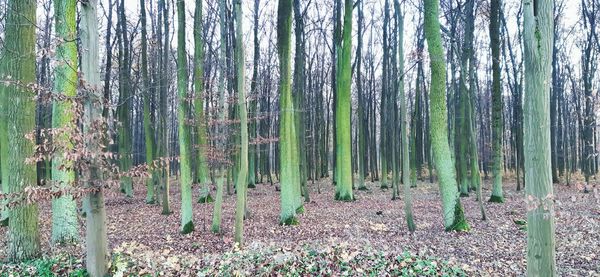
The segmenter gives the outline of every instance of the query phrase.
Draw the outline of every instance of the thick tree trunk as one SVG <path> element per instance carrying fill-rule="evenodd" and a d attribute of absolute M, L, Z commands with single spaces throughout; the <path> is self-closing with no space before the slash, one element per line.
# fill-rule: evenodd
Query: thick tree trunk
<path fill-rule="evenodd" d="M 1 82 L 0 87 L 0 93 L 6 97 L 10 96 L 13 101 L 6 101 L 2 106 L 2 112 L 5 122 L 5 129 L 1 136 L 2 145 L 8 145 L 7 149 L 2 151 L 6 154 L 4 172 L 11 172 L 3 175 L 3 182 L 9 193 L 20 193 L 29 186 L 35 186 L 37 180 L 36 165 L 27 164 L 26 160 L 34 155 L 34 143 L 24 137 L 35 130 L 35 102 L 29 85 L 36 82 L 35 69 L 35 44 L 36 0 L 10 0 L 7 4 L 7 11 L 5 27 L 3 56 L 0 61 L 0 80 L 12 80 L 12 82 Z M 38 204 L 28 204 L 13 208 L 9 211 L 8 246 L 7 256 L 10 261 L 16 262 L 34 258 L 40 255 L 40 237 L 38 227 Z"/>
<path fill-rule="evenodd" d="M 281 179 L 280 178 L 281 194 L 281 203 L 280 224 L 285 225 L 293 225 L 298 224 L 296 216 L 298 207 L 296 203 L 300 196 L 298 188 L 300 185 L 298 172 L 299 168 L 297 141 L 294 116 L 294 107 L 291 90 L 291 42 L 292 8 L 293 0 L 279 0 L 278 9 L 278 28 L 277 32 L 278 46 L 278 51 L 280 63 L 280 117 L 279 136 Z"/>
<path fill-rule="evenodd" d="M 491 0 L 490 5 L 490 23 L 489 27 L 490 33 L 490 46 L 492 55 L 492 129 L 493 175 L 492 195 L 488 201 L 500 203 L 504 202 L 502 187 L 503 142 L 503 121 L 502 117 L 503 109 L 503 100 L 501 83 L 500 54 L 500 25 L 499 14 L 501 5 L 499 0 Z"/>
<path fill-rule="evenodd" d="M 550 120 L 550 87 L 554 17 L 553 12 L 553 1 L 545 0 L 525 0 L 523 3 L 524 25 L 523 29 L 525 69 L 524 120 L 525 162 L 525 179 L 526 185 L 528 249 L 527 253 L 527 276 L 556 276 L 555 245 L 554 200 L 551 169 Z"/>
<path fill-rule="evenodd" d="M 76 0 L 55 0 L 54 5 L 56 36 L 59 40 L 54 58 L 57 62 L 54 72 L 54 82 L 53 93 L 71 99 L 77 95 L 77 73 L 78 63 L 76 39 Z M 69 100 L 62 100 L 58 99 L 53 103 L 52 120 L 52 129 L 59 131 L 53 138 L 53 143 L 57 146 L 57 150 L 54 154 L 52 162 L 52 182 L 63 188 L 73 186 L 75 181 L 75 172 L 73 168 L 73 161 L 64 158 L 68 152 L 72 151 L 74 147 L 70 137 L 71 133 L 77 128 L 73 112 L 73 103 Z M 52 201 L 52 242 L 58 244 L 75 242 L 78 238 L 77 204 L 71 195 L 66 195 Z"/>
<path fill-rule="evenodd" d="M 336 187 L 335 199 L 342 201 L 354 201 L 352 189 L 353 185 L 353 178 L 351 166 L 351 101 L 351 90 L 352 80 L 351 63 L 352 41 L 352 20 L 353 2 L 350 0 L 345 0 L 344 9 L 342 43 L 341 55 L 338 61 L 338 86 L 336 98 L 336 118 L 335 122 L 336 134 L 336 174 L 337 178 Z"/>

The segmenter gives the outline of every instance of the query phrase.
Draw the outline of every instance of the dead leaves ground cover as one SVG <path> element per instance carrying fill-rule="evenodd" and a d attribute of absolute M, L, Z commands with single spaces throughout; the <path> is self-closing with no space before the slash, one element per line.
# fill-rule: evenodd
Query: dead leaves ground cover
<path fill-rule="evenodd" d="M 269 269 L 276 273 L 282 270 L 310 270 L 320 262 L 335 264 L 329 272 L 296 272 L 296 274 L 349 275 L 368 275 L 379 261 L 388 261 L 379 274 L 405 274 L 393 271 L 403 267 L 411 269 L 421 261 L 420 269 L 464 273 L 470 276 L 517 276 L 525 274 L 526 236 L 525 228 L 517 223 L 526 220 L 524 194 L 514 190 L 514 184 L 505 184 L 505 204 L 485 203 L 489 220 L 482 222 L 474 195 L 462 199 L 472 230 L 467 233 L 443 232 L 440 203 L 436 184 L 421 183 L 413 190 L 415 219 L 418 230 L 412 234 L 406 229 L 402 200 L 391 201 L 391 190 L 381 191 L 378 184 L 369 183 L 370 191 L 355 191 L 357 200 L 349 203 L 333 201 L 333 189 L 329 181 L 311 185 L 311 202 L 305 204 L 305 213 L 299 216 L 300 226 L 278 226 L 279 198 L 274 186 L 262 185 L 249 190 L 248 205 L 251 215 L 245 222 L 245 251 L 233 251 L 233 236 L 234 196 L 224 196 L 222 234 L 212 234 L 209 229 L 213 205 L 194 203 L 195 232 L 187 235 L 179 234 L 179 195 L 177 186 L 173 185 L 171 208 L 175 212 L 168 216 L 160 215 L 161 207 L 144 204 L 144 188 L 140 186 L 132 200 L 112 192 L 107 198 L 109 244 L 113 250 L 113 270 L 125 275 L 134 271 L 140 274 L 161 272 L 166 275 L 197 274 L 213 275 L 222 272 L 245 275 L 259 274 L 259 270 Z M 600 193 L 597 187 L 592 193 L 584 194 L 575 186 L 556 185 L 555 189 L 556 201 L 556 218 L 557 263 L 560 276 L 600 276 Z M 50 225 L 50 205 L 43 204 L 40 215 L 44 253 L 49 257 L 59 257 L 67 251 L 79 264 L 84 251 L 83 244 L 60 249 L 49 245 Z M 5 236 L 0 236 L 0 258 L 4 257 L 6 246 Z M 9 270 L 10 265 L 3 265 L 1 270 Z M 406 257 L 415 263 L 402 262 Z M 489 191 L 484 189 L 484 195 L 489 195 Z M 254 261 L 249 264 L 240 261 Z M 7 233 L 4 227 L 0 232 Z"/>

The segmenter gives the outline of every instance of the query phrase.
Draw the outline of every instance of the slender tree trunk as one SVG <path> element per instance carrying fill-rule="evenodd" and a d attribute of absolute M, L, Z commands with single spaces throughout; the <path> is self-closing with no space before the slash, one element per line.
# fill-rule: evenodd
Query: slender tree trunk
<path fill-rule="evenodd" d="M 237 82 L 236 87 L 238 95 L 238 105 L 240 120 L 241 137 L 240 166 L 238 173 L 236 185 L 236 203 L 235 226 L 235 241 L 241 248 L 243 244 L 243 222 L 246 211 L 248 160 L 248 124 L 246 98 L 244 85 L 245 77 L 244 67 L 245 67 L 244 45 L 243 38 L 243 19 L 241 5 L 241 0 L 235 0 L 234 6 L 235 12 L 236 31 L 235 38 L 235 63 Z"/>
<path fill-rule="evenodd" d="M 151 204 L 156 203 L 156 194 L 157 180 L 158 176 L 153 164 L 155 160 L 155 153 L 156 145 L 153 124 L 151 118 L 151 114 L 152 114 L 150 101 L 151 97 L 150 81 L 148 71 L 148 53 L 146 23 L 146 9 L 145 0 L 140 0 L 140 10 L 141 32 L 141 65 L 143 104 L 143 120 L 145 144 L 146 164 L 148 165 L 150 172 L 150 177 L 146 182 L 147 190 L 146 199 L 146 203 Z"/>
<path fill-rule="evenodd" d="M 500 25 L 499 14 L 501 5 L 499 0 L 491 0 L 490 5 L 490 23 L 489 27 L 490 33 L 490 46 L 492 54 L 492 73 L 493 77 L 492 84 L 492 140 L 493 162 L 493 185 L 492 194 L 489 201 L 500 203 L 504 202 L 504 198 L 502 188 L 502 175 L 503 153 L 502 145 L 503 133 L 503 121 L 502 117 L 503 109 L 503 100 L 501 83 L 500 54 Z"/>
<path fill-rule="evenodd" d="M 178 128 L 180 155 L 180 171 L 181 177 L 180 181 L 181 189 L 181 221 L 180 230 L 183 235 L 194 231 L 192 205 L 192 192 L 191 188 L 192 184 L 192 165 L 191 156 L 192 152 L 191 141 L 191 134 L 189 128 L 190 103 L 188 92 L 188 79 L 185 29 L 186 24 L 185 17 L 185 5 L 184 0 L 177 0 L 178 29 L 177 70 L 177 84 L 179 105 L 178 108 Z"/>
<path fill-rule="evenodd" d="M 399 0 L 395 0 L 394 3 L 396 8 L 398 24 L 398 47 L 399 67 L 400 77 L 398 81 L 398 92 L 400 107 L 401 140 L 402 148 L 402 181 L 404 189 L 404 203 L 405 215 L 408 229 L 412 232 L 416 229 L 413 218 L 410 173 L 409 140 L 408 129 L 410 122 L 408 115 L 406 101 L 406 97 L 404 89 L 404 50 L 403 46 L 404 40 L 404 16 L 400 8 L 400 4 Z"/>
<path fill-rule="evenodd" d="M 550 100 L 549 96 L 550 88 L 553 33 L 554 18 L 553 13 L 553 1 L 543 0 L 525 0 L 523 4 L 524 24 L 523 31 L 525 68 L 524 121 L 524 137 L 526 153 L 525 164 L 526 193 L 528 226 L 527 276 L 556 276 L 555 249 L 554 199 L 551 170 L 550 135 Z"/>

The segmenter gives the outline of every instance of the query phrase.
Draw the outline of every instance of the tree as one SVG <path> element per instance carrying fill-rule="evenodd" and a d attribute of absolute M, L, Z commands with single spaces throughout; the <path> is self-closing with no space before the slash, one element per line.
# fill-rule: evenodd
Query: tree
<path fill-rule="evenodd" d="M 226 0 L 219 0 L 220 37 L 221 43 L 218 56 L 218 66 L 219 70 L 218 91 L 219 97 L 218 101 L 219 113 L 218 118 L 219 122 L 224 122 L 226 118 L 227 104 L 225 92 L 225 78 L 226 72 L 225 57 L 227 34 Z M 227 178 L 227 170 L 224 164 L 219 164 L 216 174 L 216 185 L 217 189 L 215 202 L 213 208 L 213 214 L 211 230 L 215 233 L 219 233 L 221 230 L 223 191 L 223 186 Z M 217 133 L 219 135 L 224 135 L 225 126 L 218 126 Z M 222 139 L 217 145 L 219 150 L 224 151 L 224 142 Z"/>
<path fill-rule="evenodd" d="M 161 188 L 162 198 L 161 202 L 163 215 L 167 215 L 171 213 L 170 206 L 170 188 L 169 151 L 167 120 L 168 106 L 168 78 L 163 74 L 159 74 L 159 106 L 158 110 L 159 122 L 157 146 L 157 151 L 158 157 L 163 158 L 161 172 L 160 184 Z M 169 34 L 169 22 L 168 3 L 164 0 L 158 0 L 158 19 L 163 21 L 157 28 L 157 34 L 159 42 L 159 50 L 162 50 L 159 59 L 159 67 L 162 72 L 169 72 L 170 43 Z M 163 28 L 164 30 L 164 38 L 163 35 Z"/>
<path fill-rule="evenodd" d="M 97 126 L 98 119 L 103 120 L 101 116 L 103 109 L 98 103 L 103 103 L 102 99 L 99 67 L 99 42 L 97 8 L 97 0 L 82 0 L 81 5 L 81 21 L 80 25 L 81 39 L 81 47 L 85 50 L 81 52 L 81 65 L 83 78 L 86 82 L 88 97 L 85 103 L 84 128 L 84 133 L 88 133 Z M 106 213 L 103 192 L 103 176 L 99 171 L 97 160 L 92 159 L 88 173 L 86 187 L 91 188 L 96 188 L 95 192 L 89 193 L 84 201 L 84 208 L 86 215 L 86 268 L 89 275 L 93 277 L 105 276 L 108 272 L 109 256 L 108 251 L 106 221 Z M 86 148 L 92 153 L 98 153 L 100 143 L 95 136 L 88 136 L 89 141 L 86 141 Z"/>
<path fill-rule="evenodd" d="M 525 167 L 526 199 L 527 203 L 527 276 L 556 276 L 555 251 L 555 245 L 554 200 L 551 168 L 550 115 L 550 86 L 554 21 L 553 10 L 554 1 L 542 0 L 525 0 L 523 4 L 524 25 L 523 30 L 525 68 L 524 121 L 524 126 Z"/>
<path fill-rule="evenodd" d="M 280 128 L 279 136 L 281 181 L 280 180 L 281 191 L 280 204 L 281 202 L 280 224 L 285 225 L 293 225 L 298 224 L 296 216 L 298 207 L 297 202 L 300 197 L 299 192 L 300 182 L 298 173 L 299 167 L 296 130 L 294 116 L 294 105 L 291 90 L 291 42 L 292 8 L 293 0 L 279 0 L 278 5 L 278 15 L 277 30 L 278 50 L 280 65 Z"/>
<path fill-rule="evenodd" d="M 404 89 L 404 50 L 403 46 L 404 40 L 404 16 L 401 10 L 399 0 L 395 0 L 394 3 L 397 13 L 396 18 L 398 22 L 398 43 L 399 71 L 401 75 L 398 80 L 398 94 L 400 106 L 401 142 L 402 153 L 402 158 L 401 162 L 402 166 L 402 181 L 404 188 L 405 215 L 409 231 L 414 231 L 416 227 L 413 220 L 411 188 L 410 173 L 409 141 L 408 128 L 410 122 L 408 115 L 406 101 L 406 97 Z"/>
<path fill-rule="evenodd" d="M 28 187 L 36 185 L 36 166 L 25 161 L 34 155 L 34 142 L 24 137 L 35 129 L 35 102 L 33 98 L 34 94 L 30 85 L 36 81 L 35 70 L 35 36 L 36 8 L 37 4 L 35 0 L 9 0 L 7 4 L 7 9 L 4 38 L 4 52 L 0 62 L 0 80 L 6 80 L 0 83 L 0 93 L 6 97 L 10 96 L 13 101 L 7 101 L 3 104 L 2 109 L 6 129 L 1 140 L 3 145 L 10 145 L 4 152 L 11 159 L 6 158 L 5 172 L 12 173 L 2 175 L 9 193 L 20 193 Z M 38 205 L 34 204 L 27 204 L 12 208 L 9 212 L 8 245 L 7 257 L 11 261 L 20 261 L 35 258 L 40 254 L 40 237 L 38 227 Z"/>
<path fill-rule="evenodd" d="M 440 25 L 438 15 L 439 11 L 439 0 L 424 0 L 424 21 L 425 35 L 428 45 L 430 58 L 431 76 L 430 107 L 429 118 L 430 116 L 430 134 L 435 168 L 438 176 L 443 209 L 444 225 L 447 231 L 453 230 L 462 231 L 469 229 L 458 194 L 454 163 L 451 158 L 450 147 L 448 142 L 447 111 L 445 96 L 445 86 L 446 74 L 444 53 L 441 38 Z"/>
<path fill-rule="evenodd" d="M 195 92 L 194 103 L 195 125 L 196 123 L 198 149 L 196 152 L 197 157 L 196 161 L 197 165 L 197 178 L 201 188 L 198 203 L 208 203 L 213 202 L 209 187 L 210 179 L 206 155 L 207 141 L 207 134 L 205 126 L 204 103 L 204 61 L 203 18 L 202 0 L 196 0 L 196 5 L 194 19 L 194 88 Z"/>
<path fill-rule="evenodd" d="M 140 0 L 140 12 L 141 34 L 141 65 L 143 104 L 143 121 L 145 140 L 145 144 L 146 164 L 148 165 L 150 172 L 150 177 L 146 182 L 147 190 L 146 203 L 153 204 L 157 202 L 156 193 L 158 175 L 154 167 L 154 163 L 156 154 L 156 145 L 154 129 L 151 117 L 151 105 L 150 101 L 151 87 L 148 69 L 148 53 L 146 23 L 146 9 L 145 0 Z"/>
<path fill-rule="evenodd" d="M 352 20 L 353 2 L 350 0 L 345 0 L 344 8 L 343 25 L 341 56 L 338 60 L 338 70 L 336 102 L 336 117 L 335 121 L 336 135 L 336 176 L 337 180 L 336 185 L 335 199 L 342 201 L 350 201 L 354 200 L 352 189 L 353 188 L 352 161 L 351 153 L 352 149 L 351 136 L 351 96 L 352 74 L 351 63 L 352 41 Z"/>
<path fill-rule="evenodd" d="M 503 131 L 503 121 L 502 117 L 503 109 L 503 100 L 501 84 L 500 53 L 500 22 L 499 18 L 501 2 L 500 0 L 491 0 L 490 5 L 490 23 L 489 27 L 490 33 L 490 46 L 492 54 L 492 73 L 493 77 L 492 84 L 492 140 L 493 162 L 493 188 L 491 197 L 488 201 L 502 203 L 504 200 L 502 188 L 503 147 L 502 149 Z"/>
<path fill-rule="evenodd" d="M 241 247 L 243 244 L 243 222 L 246 211 L 248 160 L 248 124 L 246 98 L 244 85 L 245 77 L 244 69 L 245 65 L 243 34 L 243 26 L 242 21 L 243 19 L 241 5 L 241 0 L 235 0 L 234 4 L 236 29 L 235 38 L 235 64 L 237 81 L 236 88 L 238 95 L 238 108 L 239 112 L 241 136 L 240 137 L 240 167 L 238 173 L 236 185 L 236 203 L 235 226 L 235 242 Z"/>
<path fill-rule="evenodd" d="M 65 97 L 65 101 L 59 98 L 53 103 L 52 120 L 52 128 L 57 131 L 52 138 L 57 150 L 53 155 L 52 168 L 52 180 L 57 186 L 65 188 L 72 186 L 75 181 L 75 173 L 72 162 L 66 158 L 69 152 L 73 151 L 73 143 L 70 137 L 71 131 L 76 128 L 76 123 L 73 113 L 73 102 L 77 92 L 77 75 L 78 61 L 76 39 L 76 0 L 55 0 L 54 4 L 55 30 L 56 36 L 59 40 L 55 54 L 56 65 L 54 71 L 54 86 L 53 93 Z M 72 195 L 65 195 L 52 201 L 52 241 L 58 244 L 75 242 L 78 238 L 77 205 Z"/>
<path fill-rule="evenodd" d="M 179 103 L 178 110 L 178 128 L 180 149 L 181 185 L 181 234 L 187 234 L 194 230 L 192 206 L 192 192 L 191 187 L 192 183 L 191 140 L 191 134 L 189 128 L 188 117 L 190 114 L 190 107 L 187 90 L 188 85 L 187 56 L 185 46 L 186 42 L 185 35 L 185 4 L 184 0 L 177 0 L 178 27 L 177 69 L 177 86 Z"/>

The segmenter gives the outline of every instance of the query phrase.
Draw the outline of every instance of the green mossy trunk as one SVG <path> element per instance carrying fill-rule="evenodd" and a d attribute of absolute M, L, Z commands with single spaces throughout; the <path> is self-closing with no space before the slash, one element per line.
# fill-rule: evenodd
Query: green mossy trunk
<path fill-rule="evenodd" d="M 356 82 L 358 97 L 358 116 L 357 114 L 358 140 L 357 144 L 358 150 L 358 154 L 356 159 L 358 170 L 358 190 L 365 191 L 368 189 L 365 183 L 366 167 L 366 163 L 368 159 L 366 147 L 367 147 L 367 131 L 365 109 L 365 95 L 366 91 L 364 89 L 362 71 L 363 61 L 362 56 L 364 25 L 364 17 L 363 8 L 364 4 L 361 0 L 358 4 L 358 26 L 356 66 Z"/>
<path fill-rule="evenodd" d="M 554 17 L 553 10 L 553 1 L 531 0 L 524 0 L 523 5 L 523 23 L 524 59 L 525 69 L 524 78 L 525 82 L 524 99 L 524 132 L 525 174 L 527 210 L 527 276 L 556 276 L 556 261 L 554 207 L 554 197 L 551 168 L 550 110 L 550 88 Z"/>
<path fill-rule="evenodd" d="M 145 0 L 140 0 L 140 19 L 142 27 L 141 28 L 141 65 L 143 104 L 143 122 L 145 145 L 145 153 L 146 163 L 149 168 L 150 177 L 146 181 L 147 192 L 146 195 L 146 204 L 153 204 L 157 203 L 156 194 L 158 175 L 154 166 L 156 144 L 155 139 L 155 135 L 153 125 L 151 118 L 151 110 L 150 101 L 151 95 L 150 82 L 148 70 L 148 55 L 146 23 L 146 9 Z"/>
<path fill-rule="evenodd" d="M 179 105 L 178 108 L 178 129 L 180 149 L 180 169 L 181 177 L 180 181 L 181 191 L 181 221 L 180 230 L 183 235 L 194 231 L 192 204 L 192 162 L 191 157 L 192 153 L 191 140 L 191 134 L 189 129 L 188 118 L 190 114 L 189 96 L 187 87 L 188 83 L 187 56 L 185 46 L 186 42 L 185 33 L 185 5 L 184 0 L 177 0 L 178 29 L 177 67 L 177 85 Z"/>
<path fill-rule="evenodd" d="M 203 29 L 203 19 L 202 0 L 196 0 L 196 4 L 194 20 L 194 88 L 195 92 L 194 103 L 194 109 L 197 138 L 197 149 L 196 153 L 197 173 L 196 171 L 197 181 L 200 186 L 200 195 L 197 203 L 209 203 L 214 202 L 210 193 L 210 179 L 207 161 L 206 152 L 208 144 L 208 140 L 205 122 L 204 105 L 204 52 Z"/>
<path fill-rule="evenodd" d="M 490 44 L 492 55 L 492 144 L 493 160 L 492 173 L 493 177 L 492 194 L 488 202 L 495 202 L 500 203 L 504 202 L 502 187 L 503 153 L 502 145 L 503 135 L 503 121 L 502 117 L 503 111 L 503 100 L 501 84 L 500 51 L 500 23 L 499 19 L 500 7 L 500 0 L 491 0 L 490 5 L 490 23 L 489 27 L 490 33 Z"/>
<path fill-rule="evenodd" d="M 336 172 L 338 181 L 336 183 L 335 200 L 344 201 L 354 201 L 353 189 L 352 158 L 351 125 L 351 96 L 352 74 L 351 63 L 352 41 L 352 20 L 353 2 L 350 0 L 345 0 L 344 9 L 341 58 L 338 61 L 338 74 L 337 83 L 338 87 L 336 97 L 336 118 L 335 122 L 336 132 Z"/>
<path fill-rule="evenodd" d="M 245 89 L 245 74 L 244 70 L 245 64 L 243 33 L 243 18 L 241 6 L 241 0 L 236 0 L 234 5 L 235 7 L 235 15 L 236 31 L 235 38 L 236 42 L 235 53 L 236 87 L 238 98 L 238 106 L 240 122 L 240 166 L 237 177 L 236 188 L 236 202 L 235 225 L 235 232 L 234 239 L 240 248 L 243 246 L 243 221 L 246 214 L 247 206 L 246 207 L 247 189 L 248 159 L 248 120 L 246 100 Z"/>
<path fill-rule="evenodd" d="M 424 20 L 425 34 L 429 48 L 431 72 L 430 111 L 430 135 L 433 154 L 433 160 L 438 177 L 442 202 L 444 225 L 447 231 L 453 230 L 462 231 L 467 231 L 469 227 L 464 216 L 457 189 L 455 168 L 451 156 L 450 147 L 448 141 L 447 113 L 445 89 L 446 73 L 445 60 L 441 37 L 439 18 L 439 0 L 424 0 Z"/>
<path fill-rule="evenodd" d="M 161 203 L 162 209 L 161 214 L 166 215 L 171 214 L 170 203 L 170 163 L 165 160 L 170 157 L 167 121 L 168 107 L 168 77 L 159 74 L 159 111 L 157 115 L 159 119 L 157 146 L 157 156 L 163 159 L 160 165 L 159 179 L 161 192 Z M 169 32 L 165 31 L 163 36 L 163 30 L 170 30 L 169 24 L 168 7 L 165 0 L 158 0 L 158 19 L 163 21 L 157 28 L 157 35 L 159 38 L 159 48 L 162 52 L 159 58 L 159 67 L 162 72 L 169 72 L 170 43 Z"/>
<path fill-rule="evenodd" d="M 94 97 L 89 97 L 85 104 L 84 133 L 93 132 L 94 121 L 102 115 L 103 107 L 92 100 L 102 99 L 99 66 L 99 42 L 97 8 L 97 0 L 81 1 L 81 19 L 80 23 L 81 55 L 81 65 L 82 77 L 89 86 L 87 93 L 91 93 Z M 106 212 L 102 186 L 98 191 L 90 194 L 85 198 L 83 207 L 86 214 L 86 265 L 87 273 L 93 277 L 101 277 L 107 275 L 110 257 L 108 250 L 107 235 Z M 103 177 L 98 167 L 98 161 L 91 161 L 89 172 L 89 180 L 97 181 L 94 183 L 90 182 L 85 185 L 88 187 L 96 187 L 103 184 Z M 93 135 L 86 143 L 86 147 L 92 153 L 106 150 L 98 148 L 100 144 Z"/>
<path fill-rule="evenodd" d="M 291 42 L 292 8 L 293 0 L 279 0 L 278 5 L 278 19 L 277 30 L 278 50 L 280 65 L 280 124 L 279 128 L 280 172 L 281 172 L 280 183 L 281 192 L 280 199 L 280 224 L 285 225 L 297 224 L 296 211 L 298 208 L 296 199 L 301 197 L 297 189 L 300 185 L 298 173 L 299 169 L 298 156 L 294 115 L 294 106 L 291 91 Z"/>
<path fill-rule="evenodd" d="M 12 82 L 0 82 L 0 93 L 4 95 L 5 99 L 13 99 L 4 103 L 1 110 L 5 123 L 5 133 L 2 140 L 4 145 L 10 146 L 3 152 L 6 153 L 4 172 L 12 173 L 3 175 L 3 182 L 9 193 L 20 193 L 29 186 L 35 186 L 37 178 L 36 165 L 27 164 L 26 159 L 32 157 L 34 153 L 34 143 L 24 137 L 35 130 L 35 109 L 34 92 L 27 86 L 23 86 L 18 84 L 30 85 L 36 82 L 35 70 L 36 12 L 36 0 L 11 0 L 7 2 L 3 55 L 0 61 L 0 80 L 12 80 Z M 37 204 L 29 204 L 12 208 L 9 212 L 9 225 L 7 235 L 8 250 L 6 254 L 9 261 L 17 262 L 34 258 L 40 255 L 40 237 L 38 227 L 38 209 Z"/>
<path fill-rule="evenodd" d="M 59 40 L 54 57 L 57 62 L 54 72 L 54 81 L 53 94 L 65 96 L 67 100 L 54 100 L 52 114 L 52 128 L 56 130 L 64 129 L 53 137 L 53 141 L 58 147 L 52 159 L 52 181 L 59 187 L 66 188 L 74 185 L 75 179 L 75 172 L 73 168 L 73 162 L 64 158 L 66 153 L 72 151 L 74 146 L 70 139 L 71 132 L 77 128 L 73 116 L 73 104 L 72 100 L 77 94 L 78 75 L 77 75 L 78 61 L 76 39 L 76 0 L 54 0 L 55 35 Z M 72 243 L 78 240 L 79 236 L 78 231 L 77 204 L 71 195 L 67 195 L 52 200 L 52 228 L 51 241 L 56 244 Z"/>

